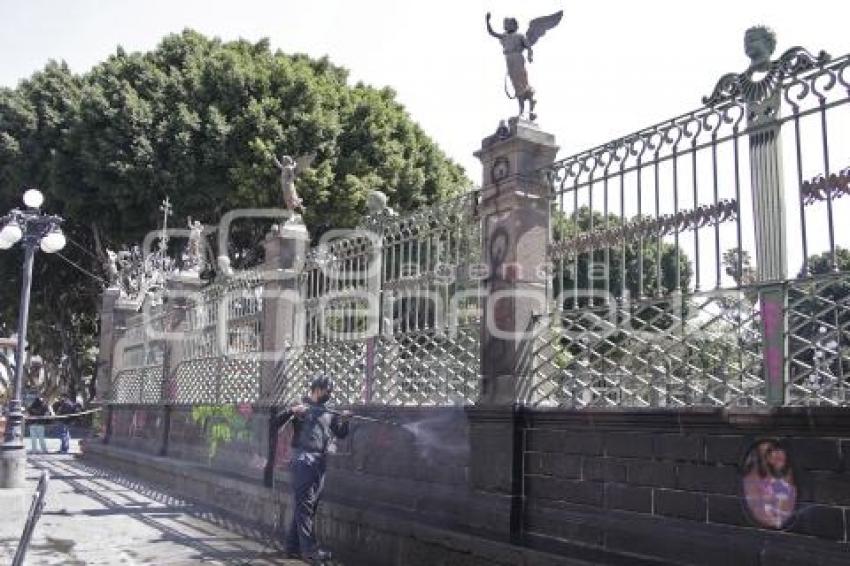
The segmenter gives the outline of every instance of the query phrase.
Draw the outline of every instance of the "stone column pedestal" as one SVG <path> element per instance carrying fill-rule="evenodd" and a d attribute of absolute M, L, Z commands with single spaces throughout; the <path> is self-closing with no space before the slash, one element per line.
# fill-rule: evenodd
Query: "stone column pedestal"
<path fill-rule="evenodd" d="M 531 360 L 534 337 L 545 323 L 542 317 L 548 309 L 551 291 L 548 279 L 550 270 L 546 268 L 550 223 L 551 190 L 547 176 L 539 172 L 552 164 L 558 150 L 553 136 L 540 130 L 535 124 L 513 118 L 507 125 L 502 124 L 496 133 L 484 139 L 480 150 L 476 154 L 484 166 L 480 212 L 484 239 L 483 260 L 489 270 L 486 288 L 481 333 L 481 391 L 476 405 L 467 409 L 470 439 L 470 485 L 475 491 L 488 494 L 496 504 L 490 526 L 496 538 L 519 545 L 523 536 L 523 451 L 522 412 L 517 402 L 524 380 L 532 379 Z"/>
<path fill-rule="evenodd" d="M 262 332 L 263 364 L 260 394 L 262 399 L 268 398 L 276 389 L 275 379 L 281 365 L 286 362 L 285 357 L 287 348 L 304 344 L 304 319 L 302 300 L 301 277 L 309 244 L 309 235 L 305 226 L 301 223 L 289 222 L 272 230 L 267 236 L 264 243 L 265 251 L 265 261 L 263 265 L 264 283 L 262 314 Z"/>
<path fill-rule="evenodd" d="M 756 271 L 759 284 L 759 299 L 763 345 L 763 373 L 766 385 L 766 397 L 769 405 L 778 406 L 784 404 L 788 379 L 787 350 L 787 290 L 783 282 L 787 279 L 787 228 L 781 138 L 781 102 L 780 89 L 763 100 L 747 103 L 748 126 L 753 131 L 749 136 L 749 147 L 756 257 Z"/>
<path fill-rule="evenodd" d="M 116 337 L 115 307 L 120 295 L 120 290 L 116 287 L 111 287 L 104 290 L 100 312 L 100 328 L 99 347 L 96 376 L 96 400 L 101 403 L 106 399 L 105 395 L 110 391 L 113 366 L 113 347 Z"/>
<path fill-rule="evenodd" d="M 474 154 L 481 160 L 483 167 L 481 210 L 484 238 L 483 260 L 489 269 L 482 327 L 481 345 L 482 381 L 479 405 L 511 405 L 516 401 L 521 377 L 529 374 L 531 339 L 544 322 L 539 317 L 546 312 L 551 292 L 546 267 L 551 194 L 548 178 L 539 171 L 552 164 L 558 150 L 553 136 L 541 130 L 534 123 L 512 118 L 507 126 L 503 123 L 495 134 L 484 138 L 481 149 Z"/>
<path fill-rule="evenodd" d="M 107 403 L 112 399 L 116 373 L 123 367 L 125 339 L 128 321 L 138 310 L 138 305 L 121 297 L 117 289 L 108 289 L 104 297 L 101 326 L 101 338 L 99 358 L 102 364 L 99 368 L 97 391 L 97 397 L 100 402 Z"/>
<path fill-rule="evenodd" d="M 179 391 L 175 376 L 176 371 L 181 362 L 191 357 L 191 352 L 186 351 L 187 345 L 187 333 L 193 330 L 190 326 L 189 311 L 197 304 L 200 299 L 201 280 L 197 277 L 186 275 L 174 274 L 166 280 L 166 295 L 169 301 L 166 308 L 167 316 L 163 323 L 164 339 L 163 379 L 161 397 L 164 404 L 171 404 L 178 400 Z"/>

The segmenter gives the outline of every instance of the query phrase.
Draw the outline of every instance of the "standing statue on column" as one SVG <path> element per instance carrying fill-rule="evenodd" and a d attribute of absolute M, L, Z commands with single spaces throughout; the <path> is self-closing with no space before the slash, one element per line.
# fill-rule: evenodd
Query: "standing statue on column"
<path fill-rule="evenodd" d="M 533 121 L 537 118 L 534 109 L 536 104 L 535 91 L 529 84 L 523 51 L 528 51 L 528 63 L 533 62 L 533 53 L 532 48 L 540 37 L 544 35 L 546 31 L 555 27 L 561 20 L 564 11 L 559 11 L 553 14 L 531 20 L 527 31 L 524 35 L 518 32 L 518 21 L 513 18 L 504 18 L 504 33 L 496 33 L 490 24 L 491 15 L 488 11 L 486 18 L 486 24 L 489 34 L 501 42 L 506 60 L 507 72 L 513 87 L 513 96 L 505 90 L 508 97 L 517 100 L 519 104 L 519 116 L 523 116 L 525 109 L 525 101 L 529 102 L 529 118 Z"/>
<path fill-rule="evenodd" d="M 110 288 L 118 287 L 119 282 L 118 255 L 112 250 L 108 248 L 106 250 L 107 259 L 104 263 L 107 277 L 107 286 Z"/>
<path fill-rule="evenodd" d="M 290 156 L 284 154 L 279 161 L 276 156 L 272 156 L 274 162 L 281 172 L 281 181 L 284 203 L 287 209 L 295 213 L 303 211 L 303 206 L 302 199 L 298 196 L 295 186 L 295 182 L 297 175 L 310 166 L 315 158 L 315 154 L 311 154 L 294 159 Z"/>
<path fill-rule="evenodd" d="M 200 221 L 193 221 L 191 217 L 187 217 L 187 222 L 189 234 L 185 257 L 184 258 L 184 271 L 194 271 L 201 272 L 204 266 L 202 241 L 204 226 Z"/>

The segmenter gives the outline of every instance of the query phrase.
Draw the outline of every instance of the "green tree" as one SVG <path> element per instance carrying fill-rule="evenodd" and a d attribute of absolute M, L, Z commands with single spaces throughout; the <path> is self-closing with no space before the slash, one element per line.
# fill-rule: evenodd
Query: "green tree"
<path fill-rule="evenodd" d="M 799 376 L 804 376 L 814 364 L 814 355 L 826 343 L 833 341 L 837 344 L 838 356 L 828 351 L 827 366 L 832 375 L 850 377 L 850 361 L 847 356 L 848 334 L 846 330 L 850 325 L 850 309 L 847 304 L 850 293 L 850 282 L 847 275 L 850 270 L 850 249 L 837 247 L 835 257 L 836 261 L 834 270 L 831 253 L 827 252 L 809 257 L 808 262 L 810 277 L 801 276 L 789 289 L 789 346 L 792 380 Z"/>
<path fill-rule="evenodd" d="M 561 339 L 552 348 L 550 364 L 581 373 L 583 369 L 591 369 L 602 373 L 626 370 L 638 373 L 646 371 L 645 367 L 633 367 L 638 360 L 649 356 L 633 356 L 639 350 L 653 347 L 632 342 L 634 331 L 644 331 L 661 336 L 661 332 L 688 317 L 688 298 L 692 268 L 684 251 L 667 242 L 660 242 L 655 238 L 645 238 L 641 243 L 631 241 L 565 258 L 556 267 L 553 282 L 554 294 L 562 300 Z M 606 226 L 606 221 L 601 213 L 582 207 L 575 216 L 553 214 L 553 236 L 556 242 L 568 240 Z M 611 314 L 612 298 L 623 298 L 624 292 L 634 301 L 624 303 L 629 313 L 618 310 Z M 621 224 L 623 219 L 609 214 L 607 226 L 613 228 Z"/>
<path fill-rule="evenodd" d="M 564 259 L 554 279 L 555 295 L 563 292 L 571 308 L 570 291 L 574 289 L 601 291 L 607 289 L 614 297 L 620 297 L 624 288 L 632 298 L 661 297 L 676 291 L 688 293 L 693 268 L 684 252 L 671 243 L 665 242 L 658 243 L 657 238 L 645 238 L 640 246 L 637 242 L 629 242 L 578 254 L 574 257 Z M 601 213 L 582 207 L 574 217 L 558 213 L 553 216 L 553 237 L 556 242 L 565 241 L 590 231 L 604 229 L 605 219 Z M 622 220 L 617 215 L 608 215 L 608 227 L 613 228 L 621 224 Z M 579 297 L 579 307 L 588 301 Z"/>
<path fill-rule="evenodd" d="M 170 224 L 183 227 L 187 215 L 213 226 L 232 208 L 282 206 L 278 173 L 271 161 L 271 155 L 317 153 L 313 166 L 298 179 L 298 191 L 308 206 L 304 218 L 314 238 L 330 228 L 353 227 L 364 212 L 368 191 L 383 190 L 394 208 L 407 210 L 457 194 L 468 184 L 461 168 L 450 161 L 409 117 L 391 89 L 348 84 L 347 72 L 329 61 L 271 51 L 267 40 L 222 42 L 189 30 L 168 36 L 150 53 L 127 53 L 122 49 L 83 75 L 73 74 L 64 63 L 52 62 L 13 89 L 0 89 L 0 210 L 17 206 L 24 186 L 37 186 L 46 194 L 46 209 L 66 217 L 65 231 L 73 242 L 62 255 L 95 274 L 100 273 L 104 249 L 138 241 L 159 224 L 159 201 L 168 194 L 177 215 Z M 99 283 L 56 258 L 38 255 L 34 280 L 31 343 L 44 356 L 75 360 L 65 364 L 68 380 L 77 384 L 89 369 L 100 289 Z M 262 261 L 261 241 L 269 223 L 244 221 L 232 229 L 229 252 L 237 268 Z M 0 324 L 7 332 L 15 327 L 20 276 L 20 251 L 0 253 L 0 272 L 5 280 L 0 306 Z"/>

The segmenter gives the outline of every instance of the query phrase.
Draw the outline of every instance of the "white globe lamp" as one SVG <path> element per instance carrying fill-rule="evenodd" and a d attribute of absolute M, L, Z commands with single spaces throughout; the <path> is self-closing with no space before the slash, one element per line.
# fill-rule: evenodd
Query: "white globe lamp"
<path fill-rule="evenodd" d="M 29 189 L 24 193 L 23 198 L 23 202 L 27 207 L 36 209 L 41 207 L 44 201 L 44 197 L 42 193 L 36 189 Z"/>

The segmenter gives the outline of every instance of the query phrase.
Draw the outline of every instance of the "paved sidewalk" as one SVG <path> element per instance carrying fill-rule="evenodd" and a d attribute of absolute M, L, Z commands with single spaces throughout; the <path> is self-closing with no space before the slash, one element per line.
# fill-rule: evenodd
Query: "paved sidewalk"
<path fill-rule="evenodd" d="M 28 475 L 33 487 L 43 468 L 52 475 L 44 512 L 36 528 L 26 561 L 27 566 L 152 565 L 182 565 L 199 564 L 243 566 L 277 565 L 302 566 L 303 562 L 283 559 L 276 549 L 254 538 L 255 534 L 199 506 L 175 499 L 135 481 L 116 476 L 77 460 L 73 455 L 31 454 Z M 11 563 L 21 526 L 0 523 L 0 564 Z"/>

